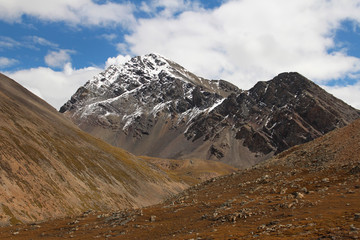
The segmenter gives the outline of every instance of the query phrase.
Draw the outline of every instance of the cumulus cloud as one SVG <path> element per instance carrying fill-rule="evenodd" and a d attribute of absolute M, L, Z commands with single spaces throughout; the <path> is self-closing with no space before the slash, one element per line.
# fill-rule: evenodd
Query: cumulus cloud
<path fill-rule="evenodd" d="M 131 56 L 127 55 L 123 56 L 125 55 L 117 55 L 119 56 L 113 57 L 108 58 L 105 65 L 106 68 L 110 66 L 111 65 L 121 65 L 125 63 L 131 59 Z"/>
<path fill-rule="evenodd" d="M 360 109 L 360 100 L 359 96 L 360 92 L 360 81 L 358 81 L 358 82 L 352 85 L 340 86 L 322 86 L 324 89 L 338 98 L 341 99 L 355 108 Z"/>
<path fill-rule="evenodd" d="M 10 58 L 2 57 L 0 57 L 0 69 L 3 68 L 11 66 L 19 62 L 18 60 Z"/>
<path fill-rule="evenodd" d="M 71 62 L 65 62 L 61 71 L 56 71 L 47 67 L 40 67 L 11 72 L 5 72 L 5 74 L 18 82 L 32 92 L 45 100 L 58 110 L 64 103 L 66 103 L 79 87 L 83 85 L 95 75 L 104 70 L 103 68 L 97 67 L 89 67 L 78 69 L 73 69 Z M 108 58 L 105 64 L 107 67 L 113 64 L 119 65 L 123 64 L 131 58 L 129 55 L 119 55 L 115 57 Z"/>
<path fill-rule="evenodd" d="M 46 64 L 51 67 L 64 67 L 65 64 L 71 61 L 71 57 L 70 54 L 75 52 L 71 50 L 61 49 L 58 51 L 51 51 L 46 55 L 44 59 Z"/>
<path fill-rule="evenodd" d="M 58 109 L 74 94 L 79 87 L 83 85 L 86 81 L 91 79 L 95 74 L 99 73 L 102 69 L 94 67 L 90 67 L 79 69 L 73 69 L 70 63 L 65 65 L 64 70 L 60 71 L 55 71 L 49 68 L 43 67 L 34 68 L 12 72 L 6 72 L 5 74 L 18 82 L 32 92 L 45 100 L 54 107 Z"/>
<path fill-rule="evenodd" d="M 344 21 L 353 22 L 355 27 L 360 25 L 360 0 L 225 0 L 222 5 L 214 9 L 201 8 L 201 1 L 175 0 L 162 0 L 140 1 L 138 10 L 133 3 L 120 4 L 109 1 L 36 0 L 32 1 L 13 0 L 0 2 L 0 20 L 11 22 L 21 22 L 24 15 L 47 21 L 60 21 L 77 26 L 122 26 L 121 35 L 125 31 L 129 32 L 124 41 L 116 43 L 115 39 L 121 39 L 120 33 L 103 34 L 99 36 L 112 43 L 121 55 L 110 58 L 105 63 L 106 67 L 112 64 L 122 64 L 129 59 L 129 55 L 140 55 L 155 52 L 177 62 L 198 75 L 211 79 L 225 79 L 244 89 L 252 87 L 257 81 L 270 79 L 279 73 L 285 71 L 296 71 L 322 85 L 330 92 L 358 108 L 359 104 L 355 97 L 360 95 L 360 84 L 340 86 L 327 87 L 328 82 L 335 79 L 347 78 L 360 73 L 360 58 L 349 55 L 345 44 L 335 42 L 336 32 L 341 28 Z M 96 68 L 74 69 L 71 65 L 71 51 L 61 49 L 49 52 L 45 59 L 47 66 L 63 68 L 60 72 L 43 67 L 19 71 L 10 75 L 16 79 L 20 79 L 56 107 L 62 105 L 76 90 L 83 83 L 102 69 Z M 10 38 L 0 36 L 0 49 L 20 47 L 22 43 Z M 40 45 L 58 48 L 57 44 L 48 41 L 40 37 L 34 37 L 30 40 Z M 135 19 L 134 13 L 139 13 L 146 18 Z M 48 93 L 46 89 L 54 86 L 59 89 Z M 34 80 L 33 86 L 29 79 Z"/>
<path fill-rule="evenodd" d="M 218 8 L 212 10 L 186 11 L 171 17 L 161 15 L 150 19 L 141 19 L 132 32 L 125 38 L 130 47 L 130 51 L 135 55 L 140 55 L 150 52 L 157 52 L 181 64 L 199 75 L 209 78 L 221 78 L 229 80 L 242 88 L 250 88 L 256 81 L 270 79 L 281 71 L 297 71 L 318 83 L 322 83 L 360 71 L 360 59 L 348 55 L 345 49 L 341 49 L 334 41 L 336 31 L 341 27 L 342 21 L 347 20 L 360 23 L 360 0 L 311 0 L 307 1 L 299 0 L 274 0 L 270 1 L 258 0 L 247 0 L 237 1 L 233 0 L 225 3 Z"/>
<path fill-rule="evenodd" d="M 0 19 L 9 22 L 21 22 L 23 15 L 34 17 L 47 21 L 62 21 L 72 25 L 81 25 L 92 26 L 118 24 L 125 26 L 131 25 L 135 20 L 133 16 L 134 6 L 129 3 L 119 4 L 106 1 L 104 4 L 97 4 L 90 0 L 72 1 L 74 0 L 33 0 L 31 1 L 15 0 L 9 1 L 0 1 Z"/>

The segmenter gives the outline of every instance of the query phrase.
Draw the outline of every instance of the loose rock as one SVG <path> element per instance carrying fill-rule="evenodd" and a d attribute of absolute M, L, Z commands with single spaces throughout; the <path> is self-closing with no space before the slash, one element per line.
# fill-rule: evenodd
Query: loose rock
<path fill-rule="evenodd" d="M 150 222 L 155 222 L 156 218 L 155 214 L 154 216 L 153 214 L 150 218 Z"/>

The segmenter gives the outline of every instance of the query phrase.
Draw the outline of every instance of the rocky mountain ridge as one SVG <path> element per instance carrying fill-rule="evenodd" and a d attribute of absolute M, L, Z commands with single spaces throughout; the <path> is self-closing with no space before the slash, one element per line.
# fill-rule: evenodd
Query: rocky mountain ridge
<path fill-rule="evenodd" d="M 283 73 L 266 82 L 258 82 L 251 90 L 244 91 L 223 80 L 206 80 L 191 73 L 179 65 L 157 54 L 150 54 L 133 58 L 122 66 L 112 66 L 89 81 L 75 93 L 72 98 L 59 110 L 69 117 L 82 129 L 116 146 L 120 146 L 135 154 L 169 158 L 187 158 L 192 157 L 206 159 L 219 160 L 237 167 L 249 167 L 270 157 L 292 146 L 312 140 L 334 129 L 345 125 L 360 117 L 360 112 L 334 97 L 309 80 L 297 73 Z"/>
<path fill-rule="evenodd" d="M 212 146 L 213 153 L 221 158 L 238 146 L 233 146 L 231 141 L 223 140 L 220 144 L 212 140 L 219 139 L 225 139 L 229 136 L 239 141 L 253 153 L 254 159 L 262 159 L 281 152 L 293 146 L 307 142 L 319 137 L 332 130 L 346 125 L 359 117 L 360 112 L 331 95 L 311 81 L 297 73 L 283 73 L 266 82 L 259 82 L 252 88 L 237 95 L 233 94 L 228 97 L 209 114 L 202 114 L 194 119 L 194 123 L 186 133 L 187 137 L 195 141 L 199 138 L 210 139 L 214 142 Z"/>
<path fill-rule="evenodd" d="M 0 74 L 0 213 L 0 225 L 13 225 L 23 222 L 30 223 L 77 214 L 90 209 L 105 211 L 129 208 L 136 208 L 153 204 L 204 179 L 233 171 L 234 169 L 218 162 L 210 163 L 206 161 L 192 161 L 184 165 L 182 161 L 171 160 L 172 164 L 178 167 L 171 172 L 164 168 L 157 167 L 158 163 L 137 157 L 126 151 L 112 146 L 83 132 L 79 128 L 48 104 L 6 76 Z M 201 165 L 202 169 L 194 169 L 193 165 Z M 163 160 L 162 165 L 166 164 L 169 160 Z M 209 169 L 209 166 L 216 166 L 216 169 Z"/>

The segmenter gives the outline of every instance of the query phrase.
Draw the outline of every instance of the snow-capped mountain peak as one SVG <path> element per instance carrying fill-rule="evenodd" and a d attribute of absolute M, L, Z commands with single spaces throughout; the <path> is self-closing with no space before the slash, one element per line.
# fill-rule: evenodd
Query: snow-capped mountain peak
<path fill-rule="evenodd" d="M 182 67 L 158 54 L 148 54 L 141 56 L 133 57 L 132 59 L 125 63 L 121 65 L 113 65 L 109 66 L 106 70 L 94 77 L 89 83 L 99 88 L 113 84 L 118 80 L 119 80 L 126 85 L 126 83 L 132 83 L 139 86 L 143 84 L 151 81 L 155 82 L 165 77 L 169 79 L 176 78 L 185 81 L 191 81 L 194 76 L 191 76 L 187 70 Z M 185 76 L 185 78 L 179 78 L 179 76 Z"/>
<path fill-rule="evenodd" d="M 191 157 L 220 160 L 238 167 L 246 167 L 263 160 L 292 146 L 309 141 L 333 129 L 344 125 L 360 116 L 359 112 L 327 93 L 314 83 L 297 73 L 281 73 L 271 81 L 257 83 L 251 90 L 243 91 L 223 80 L 207 80 L 193 74 L 178 64 L 156 54 L 135 57 L 122 65 L 112 65 L 82 86 L 60 110 L 70 117 L 81 128 L 112 144 L 123 148 L 138 155 L 146 155 L 169 158 Z"/>
<path fill-rule="evenodd" d="M 104 71 L 95 76 L 76 92 L 72 97 L 60 110 L 60 112 L 70 112 L 74 118 L 82 119 L 82 121 L 90 121 L 88 116 L 92 116 L 102 123 L 110 121 L 115 118 L 120 119 L 118 123 L 120 128 L 125 132 L 131 126 L 135 119 L 144 118 L 151 115 L 155 118 L 157 114 L 161 112 L 170 116 L 175 114 L 179 114 L 179 118 L 178 124 L 183 119 L 191 119 L 202 112 L 212 110 L 221 101 L 231 93 L 237 92 L 240 90 L 233 85 L 224 81 L 210 81 L 199 77 L 191 73 L 181 66 L 165 58 L 158 54 L 146 54 L 148 55 L 138 56 L 121 65 L 111 65 Z M 90 120 L 94 123 L 94 118 Z"/>

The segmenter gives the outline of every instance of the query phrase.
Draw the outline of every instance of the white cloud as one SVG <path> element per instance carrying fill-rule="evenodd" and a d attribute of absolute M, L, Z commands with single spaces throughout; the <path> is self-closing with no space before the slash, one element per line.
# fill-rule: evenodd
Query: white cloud
<path fill-rule="evenodd" d="M 49 41 L 41 37 L 37 36 L 30 36 L 22 37 L 20 41 L 6 36 L 0 36 L 0 50 L 3 49 L 22 48 L 37 49 L 37 45 L 45 46 L 50 47 L 57 48 L 58 44 Z"/>
<path fill-rule="evenodd" d="M 111 34 L 103 34 L 100 36 L 108 41 L 110 41 L 110 42 L 117 38 L 117 35 L 113 33 Z"/>
<path fill-rule="evenodd" d="M 45 67 L 32 68 L 13 72 L 5 72 L 5 74 L 18 82 L 32 92 L 46 101 L 57 109 L 59 109 L 63 104 L 67 102 L 80 86 L 84 85 L 89 80 L 104 69 L 97 67 L 88 67 L 80 69 L 74 69 L 69 61 L 63 64 L 63 71 L 54 71 L 53 69 Z M 131 58 L 129 55 L 124 56 L 119 54 L 117 57 L 108 58 L 106 62 L 105 67 L 115 64 L 119 65 L 123 64 Z"/>
<path fill-rule="evenodd" d="M 144 1 L 141 3 L 140 10 L 149 14 L 158 15 L 164 17 L 171 17 L 175 14 L 185 11 L 194 10 L 200 10 L 200 3 L 196 1 L 184 0 L 153 0 L 146 2 Z"/>
<path fill-rule="evenodd" d="M 31 92 L 41 98 L 44 99 L 44 98 L 41 93 L 39 89 L 23 85 L 23 87 L 24 87 Z"/>
<path fill-rule="evenodd" d="M 89 67 L 81 69 L 73 69 L 70 63 L 65 65 L 65 66 L 63 71 L 55 71 L 49 68 L 43 67 L 34 68 L 23 70 L 15 72 L 10 72 L 4 73 L 8 76 L 12 78 L 31 91 L 45 100 L 54 107 L 58 109 L 74 94 L 79 87 L 83 85 L 86 81 L 90 79 L 96 74 L 103 70 L 95 67 Z"/>
<path fill-rule="evenodd" d="M 34 44 L 37 44 L 43 46 L 56 47 L 54 48 L 58 47 L 58 44 L 48 41 L 48 40 L 38 36 L 29 36 L 26 38 Z"/>
<path fill-rule="evenodd" d="M 284 71 L 296 71 L 325 86 L 329 80 L 349 77 L 360 72 L 360 59 L 347 54 L 346 45 L 334 41 L 336 31 L 341 27 L 342 21 L 353 21 L 357 27 L 360 23 L 360 0 L 226 0 L 219 8 L 208 10 L 202 9 L 199 1 L 175 0 L 160 0 L 142 1 L 138 10 L 131 4 L 118 4 L 107 1 L 103 4 L 98 4 L 90 0 L 54 0 L 50 1 L 42 0 L 27 1 L 19 0 L 0 1 L 0 20 L 11 22 L 21 22 L 23 14 L 47 21 L 62 21 L 74 26 L 121 26 L 131 31 L 125 38 L 125 42 L 115 44 L 115 33 L 98 35 L 113 43 L 121 55 L 110 58 L 105 63 L 106 67 L 112 64 L 122 64 L 130 58 L 127 54 L 140 55 L 155 52 L 177 62 L 200 76 L 212 79 L 227 79 L 243 89 L 251 88 L 258 80 L 267 80 Z M 62 67 L 62 71 L 55 71 L 49 68 L 41 67 L 10 73 L 10 76 L 39 94 L 57 108 L 67 101 L 77 88 L 102 69 L 96 68 L 72 69 L 71 58 L 72 51 L 61 49 L 56 51 L 49 52 L 45 59 L 46 64 L 51 67 Z M 358 108 L 359 104 L 355 97 L 360 95 L 359 83 L 352 86 L 324 88 Z M 10 38 L 0 36 L 0 48 L 16 48 L 24 44 Z M 33 42 L 39 45 L 58 48 L 58 45 L 40 37 L 33 36 L 28 42 Z M 141 11 L 148 13 L 147 18 L 135 19 L 133 13 Z M 116 33 L 120 39 L 120 33 Z"/>
<path fill-rule="evenodd" d="M 58 51 L 51 51 L 44 57 L 45 61 L 46 64 L 51 67 L 64 67 L 65 64 L 71 61 L 71 57 L 70 54 L 75 52 L 71 50 L 62 49 Z"/>
<path fill-rule="evenodd" d="M 152 11 L 152 9 L 149 5 L 149 4 L 143 1 L 142 3 L 141 1 L 140 10 L 147 13 L 151 13 Z"/>
<path fill-rule="evenodd" d="M 106 65 L 106 68 L 110 66 L 111 65 L 121 65 L 125 63 L 131 59 L 131 56 L 127 55 L 123 56 L 124 55 L 119 55 L 116 57 L 112 57 L 108 58 L 105 65 Z"/>
<path fill-rule="evenodd" d="M 30 1 L 18 0 L 13 0 L 9 1 L 0 1 L 0 19 L 10 22 L 21 22 L 23 14 L 34 17 L 47 21 L 62 21 L 72 25 L 85 25 L 87 26 L 102 25 L 120 24 L 126 27 L 134 22 L 135 20 L 132 14 L 134 10 L 134 6 L 129 3 L 120 4 L 109 2 L 108 1 L 104 4 L 97 4 L 90 0 L 76 0 L 78 1 L 70 0 L 34 0 Z"/>
<path fill-rule="evenodd" d="M 324 89 L 338 98 L 341 99 L 347 103 L 355 108 L 360 109 L 360 81 L 358 81 L 358 82 L 352 85 L 342 86 L 322 86 Z"/>
<path fill-rule="evenodd" d="M 129 53 L 128 46 L 127 44 L 123 43 L 117 43 L 116 46 L 117 51 L 120 53 Z"/>
<path fill-rule="evenodd" d="M 18 60 L 4 57 L 0 57 L 0 69 L 3 68 L 11 66 L 19 62 Z"/>
<path fill-rule="evenodd" d="M 21 43 L 9 37 L 5 36 L 0 36 L 0 50 L 3 49 L 10 48 L 14 48 L 22 45 L 21 44 Z"/>
<path fill-rule="evenodd" d="M 181 64 L 185 67 L 199 75 L 209 78 L 222 78 L 230 81 L 242 88 L 250 88 L 256 81 L 269 79 L 283 71 L 297 71 L 309 78 L 320 83 L 325 83 L 329 80 L 339 78 L 360 71 L 360 58 L 348 56 L 345 49 L 330 52 L 332 48 L 339 46 L 333 41 L 336 31 L 344 20 L 349 20 L 360 23 L 360 0 L 270 0 L 233 0 L 225 3 L 217 9 L 208 10 L 187 11 L 171 17 L 165 14 L 148 19 L 141 19 L 131 33 L 125 38 L 129 46 L 130 52 L 137 56 L 151 52 L 157 52 Z M 165 1 L 152 1 L 162 3 L 165 7 Z M 152 9 L 149 3 L 148 8 Z"/>

